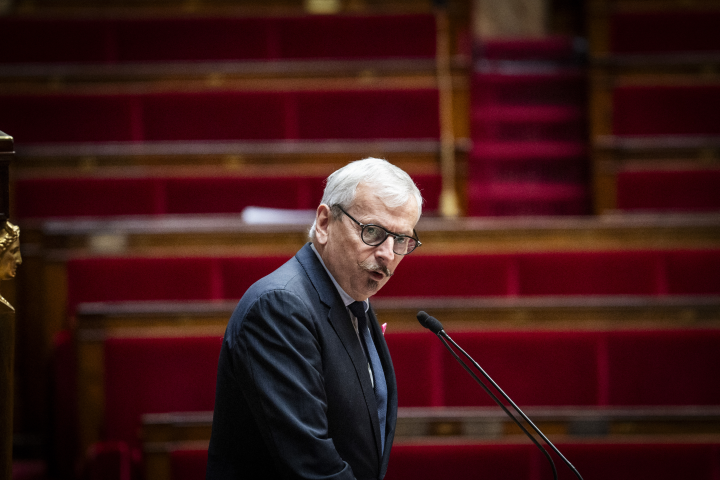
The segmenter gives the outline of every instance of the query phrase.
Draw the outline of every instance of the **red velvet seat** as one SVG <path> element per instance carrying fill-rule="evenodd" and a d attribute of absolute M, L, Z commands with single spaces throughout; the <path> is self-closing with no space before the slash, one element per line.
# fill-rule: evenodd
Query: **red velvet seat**
<path fill-rule="evenodd" d="M 468 179 L 472 183 L 487 182 L 495 184 L 495 188 L 508 187 L 509 183 L 526 182 L 543 182 L 548 189 L 554 186 L 582 186 L 587 176 L 586 156 L 587 152 L 585 144 L 581 142 L 559 141 L 509 141 L 505 142 L 489 141 L 479 141 L 474 143 L 468 162 Z M 521 197 L 515 197 L 520 201 Z"/>
<path fill-rule="evenodd" d="M 606 479 L 629 480 L 644 478 L 651 478 L 655 480 L 673 480 L 681 478 L 704 480 L 714 480 L 720 470 L 720 445 L 712 443 L 578 443 L 556 445 L 571 463 L 578 469 L 584 480 L 602 480 Z M 576 478 L 568 468 L 556 460 L 559 478 L 566 479 Z M 549 480 L 553 478 L 550 467 L 540 464 L 540 479 Z"/>
<path fill-rule="evenodd" d="M 181 449 L 170 452 L 170 468 L 171 480 L 201 480 L 205 478 L 208 458 L 208 453 L 207 449 L 194 450 L 188 449 Z"/>
<path fill-rule="evenodd" d="M 455 444 L 395 445 L 393 449 L 386 480 L 427 480 L 441 478 L 501 478 L 509 480 L 552 479 L 552 471 L 548 462 L 539 450 L 527 440 L 528 444 Z M 671 443 L 580 443 L 576 444 L 558 443 L 557 447 L 578 470 L 585 480 L 602 480 L 610 478 L 621 480 L 632 480 L 640 478 L 651 478 L 661 480 L 672 480 L 680 478 L 689 478 L 700 480 L 714 480 L 720 467 L 720 445 L 713 443 L 691 443 L 687 444 Z M 574 474 L 553 454 L 560 479 L 575 478 Z"/>
<path fill-rule="evenodd" d="M 613 117 L 612 124 L 613 134 L 623 136 L 696 135 L 720 135 L 720 85 L 626 85 L 616 87 L 613 91 L 612 107 Z"/>
<path fill-rule="evenodd" d="M 558 35 L 539 38 L 511 38 L 489 39 L 482 42 L 480 56 L 485 59 L 494 60 L 537 61 L 563 61 L 574 60 L 577 55 L 577 51 L 573 37 Z"/>
<path fill-rule="evenodd" d="M 720 363 L 720 331 L 707 329 L 694 330 L 652 330 L 613 332 L 608 333 L 607 355 L 609 382 L 609 403 L 614 405 L 720 405 L 720 384 L 711 380 L 717 375 L 717 367 Z"/>
<path fill-rule="evenodd" d="M 385 480 L 411 480 L 493 478 L 512 480 L 526 480 L 532 478 L 532 473 L 537 473 L 537 462 L 531 449 L 524 445 L 489 445 L 467 444 L 445 445 L 441 444 L 419 445 L 393 445 L 390 461 Z"/>
<path fill-rule="evenodd" d="M 672 251 L 666 253 L 666 263 L 668 282 L 668 293 L 678 295 L 706 294 L 710 295 L 717 294 L 720 290 L 720 252 L 716 250 L 708 250 L 706 251 Z"/>
<path fill-rule="evenodd" d="M 720 254 L 719 250 L 669 251 L 554 252 L 511 254 L 440 255 L 413 255 L 404 260 L 391 281 L 378 293 L 378 297 L 405 297 L 412 298 L 532 296 L 622 295 L 661 296 L 670 294 L 691 295 L 719 295 L 720 291 L 717 270 Z M 192 300 L 239 299 L 251 284 L 289 260 L 289 256 L 215 258 L 209 257 L 163 258 L 128 257 L 122 258 L 76 258 L 68 262 L 68 302 L 71 313 L 79 302 L 161 300 Z"/>
<path fill-rule="evenodd" d="M 323 192 L 326 175 L 302 176 L 272 175 L 261 176 L 146 177 L 105 178 L 91 177 L 25 178 L 16 181 L 14 192 L 17 218 L 46 218 L 59 217 L 188 214 L 210 214 L 239 213 L 249 206 L 288 209 L 315 209 L 319 203 Z M 413 176 L 424 197 L 424 212 L 432 212 L 438 208 L 441 185 L 441 175 L 433 173 L 424 173 Z"/>
<path fill-rule="evenodd" d="M 494 105 L 490 107 L 474 108 L 471 113 L 471 120 L 472 138 L 476 141 L 576 141 L 581 142 L 585 141 L 584 113 L 583 109 L 573 105 L 507 106 Z"/>
<path fill-rule="evenodd" d="M 580 184 L 525 182 L 491 182 L 471 180 L 468 183 L 468 214 L 474 216 L 512 216 L 545 215 L 557 216 L 564 215 L 587 215 L 590 211 L 590 202 L 589 195 L 585 186 Z"/>
<path fill-rule="evenodd" d="M 142 415 L 148 413 L 165 413 L 183 411 L 211 411 L 214 407 L 216 372 L 222 340 L 221 336 L 124 338 L 111 338 L 104 341 L 105 408 L 104 419 L 104 434 L 107 440 L 120 440 L 136 448 L 140 445 L 139 431 Z"/>
<path fill-rule="evenodd" d="M 666 293 L 661 252 L 626 251 L 612 252 L 568 252 L 528 254 L 518 256 L 519 295 L 657 295 Z"/>
<path fill-rule="evenodd" d="M 193 258 L 89 258 L 70 260 L 67 265 L 68 289 L 68 311 L 73 314 L 78 302 L 95 302 L 165 300 L 165 301 L 210 300 L 223 298 L 223 287 L 221 265 L 219 259 L 197 257 Z"/>
<path fill-rule="evenodd" d="M 286 209 L 315 209 L 322 197 L 324 177 L 320 176 L 305 177 L 269 176 L 248 177 L 166 178 L 167 214 L 239 213 L 248 206 L 257 206 Z"/>
<path fill-rule="evenodd" d="M 161 62 L 235 61 L 244 60 L 434 58 L 436 37 L 434 16 L 426 14 L 402 15 L 351 15 L 276 17 L 121 18 L 95 18 L 75 19 L 53 18 L 0 18 L 0 44 L 12 46 L 0 63 L 96 63 L 101 64 Z"/>
<path fill-rule="evenodd" d="M 144 215 L 157 215 L 167 213 L 167 194 L 165 182 L 157 178 L 38 178 L 36 179 L 20 179 L 15 182 L 14 202 L 17 218 L 38 218 L 92 216 Z"/>
<path fill-rule="evenodd" d="M 715 211 L 720 210 L 720 170 L 714 169 L 695 169 L 691 170 L 628 170 L 617 172 L 617 209 L 631 211 L 674 211 L 683 212 Z"/>
<path fill-rule="evenodd" d="M 444 405 L 442 388 L 443 366 L 442 357 L 445 353 L 438 339 L 424 332 L 392 332 L 393 326 L 389 325 L 385 337 L 393 361 L 397 382 L 399 407 L 417 407 L 440 406 Z M 378 320 L 383 323 L 382 316 Z"/>
<path fill-rule="evenodd" d="M 6 132 L 12 132 L 16 147 L 32 143 L 114 142 L 142 141 L 142 129 L 138 122 L 141 108 L 138 99 L 127 95 L 71 94 L 17 95 L 0 94 L 0 102 L 3 107 L 0 111 L 0 123 Z"/>
<path fill-rule="evenodd" d="M 600 392 L 598 356 L 599 338 L 595 332 L 508 332 L 462 332 L 449 334 L 466 352 L 475 358 L 480 365 L 518 405 L 564 406 L 569 405 L 598 405 Z M 496 405 L 447 351 L 442 353 L 444 406 L 491 406 Z"/>
<path fill-rule="evenodd" d="M 103 94 L 0 95 L 0 123 L 6 131 L 12 132 L 17 145 L 42 143 L 177 141 L 227 141 L 353 139 L 437 139 L 439 134 L 438 94 L 436 89 L 417 89 L 369 90 L 353 90 L 252 92 L 224 91 Z"/>
<path fill-rule="evenodd" d="M 223 298 L 228 299 L 239 300 L 250 286 L 254 283 L 275 270 L 285 263 L 290 260 L 289 256 L 264 256 L 260 257 L 225 258 L 221 260 L 222 290 Z"/>
<path fill-rule="evenodd" d="M 716 9 L 692 9 L 658 9 L 654 11 L 635 11 L 615 12 L 610 17 L 609 38 L 611 51 L 616 54 L 672 54 L 692 52 L 702 52 L 713 53 L 720 50 L 720 39 L 717 34 L 717 26 L 720 22 L 720 12 Z"/>
<path fill-rule="evenodd" d="M 500 478 L 509 480 L 552 479 L 552 471 L 544 456 L 528 440 L 528 444 L 397 444 L 393 446 L 386 480 L 434 480 L 444 478 Z M 674 480 L 680 478 L 691 478 L 695 480 L 715 480 L 720 466 L 720 445 L 713 443 L 580 443 L 576 444 L 558 443 L 557 447 L 578 470 L 585 480 L 604 480 L 610 478 L 621 480 L 632 480 L 640 478 L 651 478 L 661 480 Z M 172 480 L 191 480 L 203 477 L 207 462 L 207 450 L 174 450 L 170 455 L 172 475 Z M 573 473 L 553 454 L 560 479 L 575 478 Z"/>
<path fill-rule="evenodd" d="M 507 75 L 495 73 L 475 73 L 472 78 L 472 101 L 474 107 L 498 105 L 583 105 L 585 100 L 585 79 L 584 74 L 577 72 L 561 72 L 546 74 L 527 74 Z"/>
<path fill-rule="evenodd" d="M 475 296 L 507 296 L 510 282 L 512 259 L 509 255 L 418 255 L 414 257 L 410 256 L 402 261 L 391 279 L 377 295 L 381 297 L 452 297 Z"/>

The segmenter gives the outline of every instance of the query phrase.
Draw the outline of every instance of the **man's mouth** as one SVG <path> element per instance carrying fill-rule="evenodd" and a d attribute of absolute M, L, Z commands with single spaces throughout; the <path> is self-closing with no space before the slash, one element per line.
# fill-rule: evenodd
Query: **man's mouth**
<path fill-rule="evenodd" d="M 379 281 L 383 280 L 385 276 L 383 273 L 376 271 L 369 271 L 370 275 L 374 280 Z"/>
<path fill-rule="evenodd" d="M 360 266 L 366 271 L 370 274 L 373 279 L 379 281 L 387 277 L 391 277 L 394 273 L 390 271 L 387 267 L 382 265 L 374 264 L 361 263 Z"/>

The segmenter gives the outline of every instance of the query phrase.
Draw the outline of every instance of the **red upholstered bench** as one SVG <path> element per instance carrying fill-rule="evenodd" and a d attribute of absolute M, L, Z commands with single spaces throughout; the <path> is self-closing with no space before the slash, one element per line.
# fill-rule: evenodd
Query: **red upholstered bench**
<path fill-rule="evenodd" d="M 203 300 L 221 299 L 223 293 L 222 274 L 219 260 L 210 258 L 89 258 L 69 261 L 67 265 L 68 291 L 68 311 L 73 312 L 78 303 L 85 302 L 135 300 Z"/>
<path fill-rule="evenodd" d="M 454 340 L 480 364 L 483 368 L 518 405 L 565 406 L 569 405 L 584 406 L 599 404 L 599 335 L 595 332 L 554 332 L 532 331 L 520 332 L 509 331 L 505 332 L 471 332 L 450 334 Z M 443 406 L 489 406 L 496 405 L 444 348 L 442 358 Z"/>
<path fill-rule="evenodd" d="M 94 63 L 106 65 L 149 62 L 256 61 L 266 60 L 432 58 L 435 54 L 436 33 L 434 16 L 426 14 L 401 15 L 351 15 L 225 18 L 221 17 L 167 18 L 7 18 L 0 19 L 0 44 L 13 46 L 0 62 L 6 64 L 52 63 Z"/>
<path fill-rule="evenodd" d="M 607 339 L 608 391 L 608 403 L 612 405 L 720 405 L 720 385 L 710 379 L 717 377 L 717 367 L 720 363 L 720 331 L 703 329 L 699 330 L 620 331 L 608 333 Z"/>
<path fill-rule="evenodd" d="M 528 439 L 528 444 L 475 444 L 397 445 L 393 447 L 386 480 L 432 480 L 440 478 L 500 478 L 509 480 L 552 479 L 552 470 L 542 454 Z M 680 478 L 690 478 L 700 480 L 714 480 L 720 467 L 720 446 L 716 443 L 691 443 L 687 444 L 667 443 L 617 443 L 601 444 L 595 443 L 567 444 L 557 443 L 557 447 L 579 471 L 585 480 L 601 480 L 611 478 L 619 480 L 633 480 L 639 478 L 651 478 L 661 480 L 674 480 Z M 560 479 L 575 478 L 571 471 L 554 456 Z"/>
<path fill-rule="evenodd" d="M 574 39 L 570 36 L 557 35 L 538 38 L 516 38 L 491 39 L 483 41 L 480 47 L 479 57 L 490 60 L 538 61 L 553 61 L 558 62 L 575 60 L 578 55 L 578 51 Z"/>
<path fill-rule="evenodd" d="M 222 340 L 221 336 L 196 336 L 192 337 L 172 337 L 110 338 L 104 341 L 104 387 L 105 392 L 104 435 L 109 440 L 120 440 L 138 448 L 141 416 L 147 413 L 166 413 L 180 411 L 208 411 L 214 409 L 216 371 Z"/>
<path fill-rule="evenodd" d="M 477 73 L 473 74 L 471 86 L 471 92 L 474 107 L 498 105 L 583 105 L 585 100 L 585 78 L 583 73 L 573 71 L 561 72 L 546 74 L 521 74 Z"/>
<path fill-rule="evenodd" d="M 559 183 L 563 186 L 571 186 L 582 185 L 587 177 L 587 149 L 585 143 L 569 141 L 478 141 L 474 143 L 468 160 L 468 178 L 471 183 L 492 182 L 488 187 L 488 193 L 494 188 L 502 188 L 513 182 L 545 182 L 545 188 L 555 187 Z M 523 197 L 515 197 L 519 200 Z"/>
<path fill-rule="evenodd" d="M 390 480 L 433 480 L 447 478 L 474 478 L 478 477 L 499 478 L 510 480 L 551 479 L 552 473 L 549 465 L 543 455 L 528 440 L 528 444 L 397 444 L 393 446 L 389 467 L 385 479 Z M 691 478 L 695 480 L 715 480 L 720 464 L 720 445 L 712 443 L 648 443 L 644 444 L 630 443 L 592 443 L 570 444 L 560 443 L 556 445 L 586 480 L 602 480 L 610 478 L 621 480 L 634 480 L 638 478 L 651 478 L 661 480 L 674 480 L 680 478 Z M 207 450 L 174 450 L 170 454 L 172 480 L 193 480 L 203 478 L 207 462 Z M 560 479 L 574 478 L 570 470 L 555 457 Z"/>
<path fill-rule="evenodd" d="M 720 50 L 720 39 L 717 34 L 717 26 L 720 22 L 720 13 L 719 9 L 671 9 L 659 9 L 655 11 L 616 12 L 611 15 L 609 31 L 610 49 L 614 54 L 665 54 L 695 52 L 716 52 Z"/>
<path fill-rule="evenodd" d="M 466 350 L 519 406 L 603 406 L 720 405 L 720 385 L 707 380 L 714 376 L 720 361 L 720 331 L 708 329 L 698 330 L 668 330 L 614 331 L 610 332 L 592 331 L 583 332 L 557 331 L 449 332 L 455 341 Z M 495 405 L 492 400 L 467 374 L 448 352 L 443 351 L 440 360 L 442 365 L 441 386 L 433 389 L 443 391 L 443 406 L 480 406 Z M 418 369 L 407 373 L 420 380 L 431 376 L 432 370 L 422 365 Z M 415 362 L 414 358 L 397 358 L 390 343 L 394 364 Z M 436 359 L 438 354 L 433 346 L 431 357 Z"/>
<path fill-rule="evenodd" d="M 625 85 L 616 87 L 613 91 L 612 110 L 612 127 L 614 135 L 623 136 L 695 135 L 720 135 L 720 85 Z"/>
<path fill-rule="evenodd" d="M 271 175 L 265 176 L 241 176 L 165 177 L 123 177 L 25 178 L 16 181 L 14 192 L 17 218 L 37 218 L 94 216 L 239 213 L 248 206 L 289 209 L 315 209 L 319 203 L 323 192 L 326 175 L 303 176 Z M 433 211 L 438 208 L 441 185 L 440 174 L 413 174 L 425 200 L 424 211 Z"/>
<path fill-rule="evenodd" d="M 471 134 L 474 141 L 573 141 L 584 142 L 586 134 L 584 123 L 585 111 L 579 106 L 572 105 L 508 106 L 493 105 L 495 106 L 473 108 L 471 114 Z"/>
<path fill-rule="evenodd" d="M 385 336 L 393 361 L 396 376 L 398 392 L 399 407 L 430 407 L 447 405 L 444 403 L 443 384 L 444 366 L 443 357 L 446 353 L 437 338 L 424 332 L 406 332 L 392 333 L 388 331 Z"/>
<path fill-rule="evenodd" d="M 169 455 L 170 465 L 171 480 L 201 480 L 205 478 L 208 458 L 208 453 L 207 449 L 179 449 L 171 451 Z"/>
<path fill-rule="evenodd" d="M 12 131 L 17 145 L 42 143 L 184 141 L 216 141 L 358 139 L 437 139 L 439 135 L 438 94 L 436 89 L 406 89 L 380 90 L 362 89 L 357 90 L 301 91 L 233 91 L 103 94 L 0 95 L 0 122 L 6 131 Z"/>
<path fill-rule="evenodd" d="M 414 255 L 405 260 L 391 281 L 378 293 L 378 297 L 438 298 L 450 297 L 603 295 L 720 295 L 720 281 L 717 274 L 720 261 L 720 250 L 699 250 L 695 251 L 620 251 L 458 255 Z M 68 304 L 71 314 L 79 302 L 158 300 L 194 300 L 239 299 L 250 285 L 288 260 L 285 256 L 215 258 L 211 257 L 157 258 L 134 257 L 112 258 L 75 258 L 68 262 Z"/>
<path fill-rule="evenodd" d="M 468 185 L 468 214 L 474 216 L 522 216 L 537 215 L 556 216 L 571 215 L 576 216 L 589 214 L 590 210 L 590 201 L 589 194 L 585 185 L 572 183 L 530 182 L 524 181 L 490 183 L 492 182 L 469 180 Z M 574 175 L 573 169 L 559 173 L 563 175 Z M 547 175 L 551 171 L 543 169 L 543 175 Z"/>
<path fill-rule="evenodd" d="M 127 480 L 136 476 L 130 473 L 140 469 L 138 462 L 142 460 L 141 439 L 141 419 L 144 414 L 179 412 L 201 412 L 212 411 L 214 407 L 216 372 L 222 340 L 222 335 L 202 336 L 167 336 L 129 337 L 113 335 L 100 341 L 100 349 L 92 348 L 95 353 L 92 359 L 78 351 L 81 363 L 99 358 L 101 365 L 81 366 L 79 397 L 78 426 L 82 438 L 80 443 L 86 448 L 84 468 L 91 479 L 117 478 Z M 67 455 L 63 462 L 71 464 L 76 452 L 65 442 L 74 440 L 71 429 L 62 431 L 63 436 L 55 447 L 55 455 Z M 88 377 L 87 370 L 92 370 L 93 374 Z M 69 412 L 78 410 L 74 405 Z M 63 385 L 64 391 L 70 387 Z"/>
<path fill-rule="evenodd" d="M 667 211 L 715 211 L 720 210 L 720 170 L 714 169 L 695 169 L 689 170 L 620 170 L 617 175 L 617 209 L 631 211 L 644 210 Z"/>

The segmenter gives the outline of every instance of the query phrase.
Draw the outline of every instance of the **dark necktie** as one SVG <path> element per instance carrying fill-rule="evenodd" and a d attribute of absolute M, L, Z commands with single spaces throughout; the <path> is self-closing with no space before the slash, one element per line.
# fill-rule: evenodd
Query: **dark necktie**
<path fill-rule="evenodd" d="M 358 323 L 358 329 L 366 355 L 372 369 L 374 381 L 374 389 L 380 426 L 381 438 L 381 448 L 384 452 L 385 431 L 387 410 L 387 387 L 382 366 L 376 349 L 368 328 L 364 302 L 356 301 L 349 305 L 350 310 L 357 319 Z"/>

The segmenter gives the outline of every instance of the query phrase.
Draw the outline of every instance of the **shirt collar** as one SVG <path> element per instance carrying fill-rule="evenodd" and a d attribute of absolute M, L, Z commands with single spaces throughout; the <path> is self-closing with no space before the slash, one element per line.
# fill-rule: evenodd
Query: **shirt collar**
<path fill-rule="evenodd" d="M 336 288 L 341 297 L 346 307 L 355 301 L 351 296 L 344 291 L 327 268 L 322 258 L 319 253 L 311 242 L 311 248 L 326 271 L 332 282 Z M 366 312 L 368 311 L 369 305 L 368 299 L 363 300 L 364 306 Z"/>

